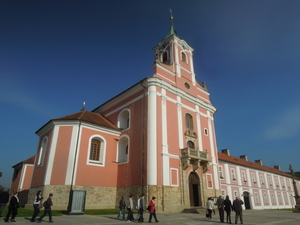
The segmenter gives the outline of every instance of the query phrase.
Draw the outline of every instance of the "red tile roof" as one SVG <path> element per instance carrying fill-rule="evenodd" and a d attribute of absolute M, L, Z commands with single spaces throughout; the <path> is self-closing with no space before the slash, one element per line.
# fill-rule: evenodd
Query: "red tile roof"
<path fill-rule="evenodd" d="M 35 156 L 33 156 L 29 158 L 20 162 L 13 166 L 11 167 L 14 168 L 20 165 L 25 164 L 34 164 Z"/>
<path fill-rule="evenodd" d="M 73 114 L 68 115 L 63 117 L 51 119 L 54 120 L 80 120 L 91 123 L 103 126 L 110 128 L 121 130 L 119 128 L 102 115 L 92 112 L 84 110 L 81 111 Z"/>
<path fill-rule="evenodd" d="M 237 157 L 231 156 L 229 156 L 223 153 L 218 152 L 218 157 L 219 161 L 224 161 L 243 166 L 248 167 L 255 169 L 264 171 L 280 175 L 292 178 L 292 175 L 289 174 L 274 168 L 262 165 L 261 165 L 258 163 L 253 162 L 242 159 Z"/>

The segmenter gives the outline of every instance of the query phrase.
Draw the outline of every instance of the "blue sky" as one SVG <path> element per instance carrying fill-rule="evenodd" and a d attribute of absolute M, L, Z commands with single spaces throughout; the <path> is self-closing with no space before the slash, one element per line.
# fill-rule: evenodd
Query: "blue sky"
<path fill-rule="evenodd" d="M 12 166 L 36 154 L 38 136 L 34 133 L 52 118 L 60 117 L 79 111 L 85 101 L 87 110 L 92 110 L 145 77 L 151 76 L 154 54 L 152 50 L 166 35 L 170 26 L 169 9 L 173 10 L 174 24 L 179 36 L 195 49 L 194 54 L 195 73 L 199 82 L 206 81 L 213 105 L 218 108 L 215 119 L 218 150 L 229 148 L 233 156 L 248 155 L 250 162 L 260 158 L 266 166 L 280 165 L 283 171 L 288 171 L 288 165 L 292 164 L 296 172 L 300 170 L 299 157 L 300 135 L 300 102 L 299 98 L 300 44 L 300 1 L 287 0 L 232 0 L 228 1 L 220 0 L 187 1 L 181 0 L 153 0 L 149 1 L 131 0 L 109 0 L 103 1 L 75 0 L 13 1 L 0 1 L 0 105 L 1 109 L 0 126 L 0 171 L 4 173 L 0 180 L 1 185 L 9 187 L 13 171 Z"/>

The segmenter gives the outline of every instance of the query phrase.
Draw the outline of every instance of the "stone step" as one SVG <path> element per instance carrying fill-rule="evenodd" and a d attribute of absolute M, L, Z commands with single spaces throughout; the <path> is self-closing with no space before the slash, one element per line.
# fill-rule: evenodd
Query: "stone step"
<path fill-rule="evenodd" d="M 206 214 L 206 208 L 200 207 L 191 207 L 193 208 L 188 208 L 184 209 L 181 213 L 193 213 L 202 214 Z"/>

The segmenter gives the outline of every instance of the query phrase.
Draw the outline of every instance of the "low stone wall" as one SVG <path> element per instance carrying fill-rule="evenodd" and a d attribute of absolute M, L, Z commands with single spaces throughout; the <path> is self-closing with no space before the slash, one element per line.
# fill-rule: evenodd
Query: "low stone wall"
<path fill-rule="evenodd" d="M 154 185 L 146 186 L 119 187 L 121 188 L 109 187 L 81 186 L 73 186 L 73 190 L 86 190 L 86 200 L 85 209 L 109 209 L 118 208 L 119 201 L 123 195 L 128 206 L 128 199 L 130 194 L 134 195 L 133 199 L 135 208 L 138 197 L 143 193 L 146 195 L 145 200 L 146 207 L 154 195 L 156 198 L 156 208 L 157 212 L 174 213 L 180 212 L 185 208 L 189 208 L 189 202 L 183 199 L 184 194 L 180 187 Z M 46 200 L 50 193 L 53 193 L 53 210 L 67 210 L 69 201 L 70 187 L 69 185 L 50 185 L 46 186 L 42 186 L 29 189 L 28 200 L 25 208 L 31 208 L 36 194 L 40 190 L 43 192 L 44 200 Z M 208 195 L 212 196 L 214 190 L 210 190 Z"/>

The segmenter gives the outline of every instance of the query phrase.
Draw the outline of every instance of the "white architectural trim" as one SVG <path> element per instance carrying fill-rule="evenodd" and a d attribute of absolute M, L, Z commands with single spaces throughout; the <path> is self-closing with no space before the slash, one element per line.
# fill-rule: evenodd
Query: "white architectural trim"
<path fill-rule="evenodd" d="M 52 138 L 51 142 L 48 138 L 49 145 L 50 145 L 48 149 L 48 160 L 46 164 L 46 167 L 44 179 L 44 185 L 50 185 L 50 183 L 52 176 L 52 172 L 54 163 L 54 159 L 56 152 L 58 135 L 60 127 L 58 126 L 54 126 L 53 131 Z"/>
<path fill-rule="evenodd" d="M 69 154 L 68 158 L 66 174 L 65 181 L 65 185 L 71 185 L 72 176 L 74 164 L 76 148 L 77 139 L 78 129 L 78 125 L 74 125 L 72 131 L 70 146 L 69 150 Z"/>
<path fill-rule="evenodd" d="M 157 129 L 157 119 L 156 90 L 156 86 L 150 86 L 149 88 L 148 105 L 148 129 L 147 134 L 148 138 L 147 147 L 147 180 L 148 178 L 147 184 L 150 185 L 157 185 L 157 135 L 156 137 Z"/>

